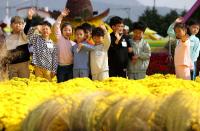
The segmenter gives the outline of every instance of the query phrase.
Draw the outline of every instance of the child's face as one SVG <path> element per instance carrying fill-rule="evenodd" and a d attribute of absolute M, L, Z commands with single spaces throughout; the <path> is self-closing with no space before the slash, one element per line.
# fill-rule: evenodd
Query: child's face
<path fill-rule="evenodd" d="M 182 39 L 186 34 L 187 33 L 186 29 L 179 28 L 175 28 L 175 32 L 176 36 L 178 39 Z"/>
<path fill-rule="evenodd" d="M 102 36 L 94 36 L 92 37 L 95 44 L 99 44 L 103 43 L 104 37 Z"/>
<path fill-rule="evenodd" d="M 84 30 L 76 30 L 75 35 L 76 41 L 79 43 L 85 40 L 85 37 Z"/>
<path fill-rule="evenodd" d="M 123 34 L 128 35 L 129 34 L 129 30 L 123 29 Z"/>
<path fill-rule="evenodd" d="M 133 32 L 133 40 L 141 40 L 143 37 L 144 32 L 143 31 L 138 29 L 134 29 Z"/>
<path fill-rule="evenodd" d="M 41 33 L 44 38 L 48 38 L 50 36 L 51 32 L 51 28 L 50 27 L 46 25 L 42 25 Z"/>
<path fill-rule="evenodd" d="M 191 25 L 189 28 L 191 34 L 194 35 L 198 34 L 200 27 L 199 25 Z"/>
<path fill-rule="evenodd" d="M 11 27 L 13 31 L 13 33 L 18 33 L 22 31 L 24 27 L 24 23 L 20 22 L 15 22 L 11 24 Z"/>
<path fill-rule="evenodd" d="M 68 39 L 68 37 L 69 39 L 72 34 L 72 27 L 69 25 L 68 25 L 64 27 L 62 31 L 63 36 Z"/>
<path fill-rule="evenodd" d="M 113 31 L 119 33 L 119 34 L 123 34 L 124 24 L 122 23 L 117 24 L 112 26 Z"/>
<path fill-rule="evenodd" d="M 87 40 L 91 38 L 91 34 L 92 32 L 88 30 L 86 30 L 85 33 L 85 39 L 87 39 Z"/>

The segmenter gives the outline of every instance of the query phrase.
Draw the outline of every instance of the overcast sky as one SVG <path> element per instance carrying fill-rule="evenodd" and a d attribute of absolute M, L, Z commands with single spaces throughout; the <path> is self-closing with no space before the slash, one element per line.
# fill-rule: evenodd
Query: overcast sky
<path fill-rule="evenodd" d="M 185 9 L 189 9 L 197 0 L 155 0 L 156 4 L 156 6 L 161 6 L 173 8 Z M 110 3 L 114 3 L 127 4 L 132 5 L 135 0 L 90 0 L 93 1 L 105 1 L 106 4 L 106 2 Z M 153 6 L 154 0 L 137 0 L 139 2 L 144 5 L 151 6 Z"/>
<path fill-rule="evenodd" d="M 165 6 L 173 8 L 188 9 L 198 0 L 156 0 L 154 1 L 156 1 L 156 6 Z M 142 0 L 138 0 L 139 2 L 145 5 L 152 6 L 153 4 L 153 2 L 154 0 Z"/>
<path fill-rule="evenodd" d="M 141 4 L 143 5 L 152 7 L 153 5 L 154 0 L 91 0 L 92 3 L 96 2 L 100 2 L 105 4 L 105 8 L 111 8 L 112 10 L 112 7 L 106 7 L 106 3 L 112 3 L 108 5 L 119 5 L 123 7 L 130 7 L 137 6 Z M 185 9 L 187 10 L 191 8 L 192 6 L 197 0 L 155 0 L 157 8 L 158 7 L 167 7 L 175 9 Z M 52 9 L 60 10 L 61 9 L 64 7 L 67 0 L 38 0 L 39 1 L 39 5 L 40 7 L 49 6 L 51 10 Z M 23 5 L 28 3 L 31 4 L 31 1 L 35 4 L 37 0 L 8 0 L 10 4 L 12 10 L 10 12 L 11 15 L 16 15 L 16 11 L 15 9 L 20 6 L 21 7 L 26 5 Z M 2 20 L 5 16 L 6 12 L 5 11 L 6 4 L 6 0 L 0 0 L 0 20 Z M 40 6 L 40 3 L 44 3 L 42 4 Z M 54 2 L 57 1 L 57 3 Z M 98 4 L 95 5 L 98 6 Z M 23 2 L 24 4 L 22 4 Z M 97 9 L 99 9 L 98 7 Z M 105 10 L 104 8 L 103 10 Z M 96 10 L 96 7 L 95 8 Z"/>

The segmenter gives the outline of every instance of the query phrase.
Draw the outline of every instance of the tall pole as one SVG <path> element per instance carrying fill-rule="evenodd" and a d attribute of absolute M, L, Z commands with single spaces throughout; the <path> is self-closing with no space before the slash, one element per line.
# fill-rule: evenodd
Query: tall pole
<path fill-rule="evenodd" d="M 131 12 L 131 8 L 127 7 L 128 8 L 121 8 L 126 11 L 128 19 L 129 17 L 130 19 Z"/>
<path fill-rule="evenodd" d="M 31 0 L 31 6 L 34 7 L 34 0 Z"/>
<path fill-rule="evenodd" d="M 9 7 L 10 9 L 9 5 L 9 1 L 7 0 L 6 0 L 6 17 L 9 17 Z"/>
<path fill-rule="evenodd" d="M 36 10 L 38 10 L 38 0 L 36 0 Z"/>
<path fill-rule="evenodd" d="M 153 9 L 156 9 L 156 0 L 154 0 L 153 5 Z"/>

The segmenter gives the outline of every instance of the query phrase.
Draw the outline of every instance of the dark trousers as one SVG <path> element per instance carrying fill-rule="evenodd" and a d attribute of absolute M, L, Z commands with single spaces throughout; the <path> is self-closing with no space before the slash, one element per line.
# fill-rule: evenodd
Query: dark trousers
<path fill-rule="evenodd" d="M 127 78 L 127 69 L 125 68 L 109 68 L 109 77 L 120 77 Z"/>
<path fill-rule="evenodd" d="M 57 70 L 57 76 L 56 74 L 57 78 L 57 83 L 63 82 L 73 78 L 73 65 L 68 65 L 64 66 L 58 65 Z"/>
<path fill-rule="evenodd" d="M 194 64 L 194 69 L 192 70 L 190 70 L 191 78 L 191 80 L 195 80 L 196 78 L 196 72 L 197 66 L 196 68 L 197 62 L 196 61 L 192 64 Z"/>

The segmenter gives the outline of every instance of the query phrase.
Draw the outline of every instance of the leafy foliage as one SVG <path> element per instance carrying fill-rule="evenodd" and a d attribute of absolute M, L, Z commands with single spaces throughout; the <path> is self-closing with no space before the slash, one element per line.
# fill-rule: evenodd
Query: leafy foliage
<path fill-rule="evenodd" d="M 158 34 L 162 35 L 163 36 L 167 36 L 167 34 L 166 33 L 169 26 L 179 15 L 176 10 L 172 10 L 167 14 L 164 16 L 160 16 L 162 15 L 158 14 L 158 12 L 154 7 L 153 9 L 147 8 L 143 14 L 139 17 L 139 21 L 145 22 L 148 26 L 150 28 L 158 32 Z"/>

